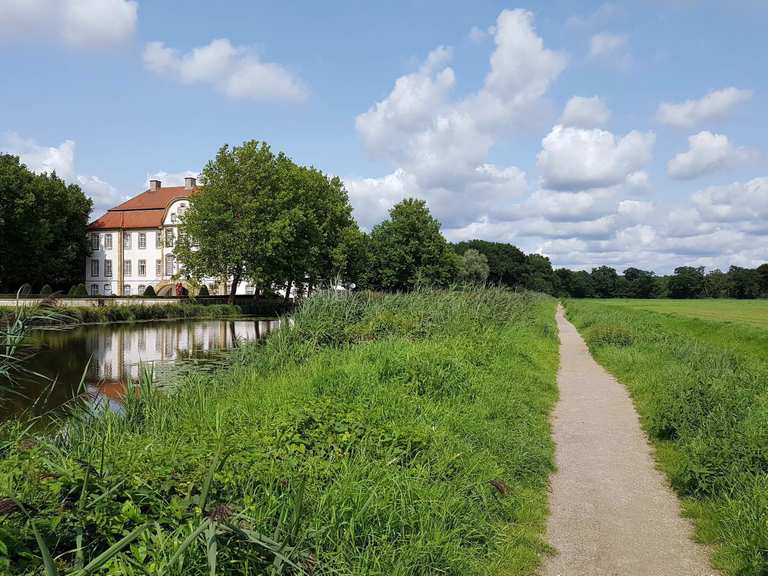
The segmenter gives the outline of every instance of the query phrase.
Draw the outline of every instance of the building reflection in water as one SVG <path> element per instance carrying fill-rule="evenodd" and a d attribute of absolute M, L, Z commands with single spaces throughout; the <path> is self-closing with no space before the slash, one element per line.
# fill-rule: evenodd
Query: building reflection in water
<path fill-rule="evenodd" d="M 33 412 L 37 413 L 61 405 L 77 394 L 86 364 L 85 382 L 89 395 L 97 403 L 104 403 L 119 410 L 119 403 L 125 392 L 127 382 L 139 380 L 142 369 L 150 369 L 156 378 L 178 369 L 205 370 L 220 365 L 223 358 L 222 352 L 236 347 L 242 342 L 260 340 L 277 328 L 280 321 L 275 319 L 240 319 L 236 320 L 190 320 L 142 323 L 85 326 L 65 331 L 39 332 L 36 344 L 36 351 L 29 360 L 27 368 L 50 379 L 24 379 L 21 394 L 9 397 L 0 410 L 0 419 L 32 407 L 35 400 L 42 395 L 51 381 L 56 381 L 52 391 L 46 392 L 48 399 L 46 406 L 34 405 Z"/>

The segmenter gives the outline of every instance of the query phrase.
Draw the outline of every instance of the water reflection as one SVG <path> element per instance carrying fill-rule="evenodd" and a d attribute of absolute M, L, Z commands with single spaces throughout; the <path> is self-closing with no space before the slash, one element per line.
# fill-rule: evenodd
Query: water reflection
<path fill-rule="evenodd" d="M 78 389 L 84 372 L 88 393 L 98 402 L 108 403 L 113 408 L 118 407 L 128 381 L 137 380 L 143 367 L 151 368 L 156 377 L 161 379 L 175 372 L 207 370 L 221 364 L 225 356 L 224 351 L 237 347 L 240 342 L 262 339 L 277 327 L 279 321 L 274 319 L 240 319 L 236 320 L 189 320 L 146 323 L 85 326 L 65 331 L 40 331 L 33 339 L 34 354 L 24 362 L 26 368 L 45 377 L 21 374 L 3 397 L 0 407 L 0 418 L 5 419 L 26 410 L 39 414 L 56 407 L 71 399 Z M 49 394 L 46 401 L 34 402 L 44 394 Z"/>

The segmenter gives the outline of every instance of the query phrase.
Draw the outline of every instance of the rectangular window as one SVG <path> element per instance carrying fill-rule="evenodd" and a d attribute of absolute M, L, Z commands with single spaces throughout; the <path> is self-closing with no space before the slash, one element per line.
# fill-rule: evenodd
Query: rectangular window
<path fill-rule="evenodd" d="M 155 262 L 155 275 L 158 277 L 162 276 L 162 260 L 158 259 Z"/>
<path fill-rule="evenodd" d="M 173 229 L 168 228 L 165 232 L 165 245 L 168 247 L 173 247 L 174 243 L 174 233 Z"/>
<path fill-rule="evenodd" d="M 91 248 L 94 252 L 95 251 L 99 249 L 99 234 L 91 234 L 90 238 Z"/>
<path fill-rule="evenodd" d="M 91 295 L 94 296 L 98 295 L 99 294 L 98 285 L 96 284 L 92 284 L 91 287 Z"/>
<path fill-rule="evenodd" d="M 162 239 L 160 231 L 156 231 L 155 234 L 155 248 L 161 248 L 162 246 Z"/>
<path fill-rule="evenodd" d="M 124 263 L 124 271 L 123 271 L 125 276 L 131 276 L 132 274 L 132 261 L 130 260 L 125 260 Z"/>
<path fill-rule="evenodd" d="M 170 255 L 166 255 L 166 262 L 165 264 L 166 268 L 166 275 L 170 276 L 174 274 L 174 256 L 169 254 Z"/>
<path fill-rule="evenodd" d="M 127 284 L 126 283 L 123 287 L 123 295 L 128 296 L 132 295 L 131 294 L 131 286 Z"/>
<path fill-rule="evenodd" d="M 104 244 L 105 250 L 111 250 L 112 248 L 112 233 L 108 233 L 104 235 Z"/>
<path fill-rule="evenodd" d="M 99 260 L 95 259 L 91 259 L 91 276 L 94 277 L 98 277 L 99 275 Z"/>
<path fill-rule="evenodd" d="M 171 213 L 171 223 L 175 224 L 177 221 L 177 214 L 174 212 L 175 213 Z"/>
<path fill-rule="evenodd" d="M 112 277 L 112 260 L 106 259 L 104 262 L 104 276 L 107 277 Z"/>
<path fill-rule="evenodd" d="M 141 258 L 138 262 L 138 275 L 141 276 L 146 276 L 146 260 L 142 259 Z"/>
<path fill-rule="evenodd" d="M 143 295 L 146 288 L 146 286 L 142 284 L 138 286 L 137 295 Z M 142 334 L 143 333 L 140 333 L 140 339 Z"/>
<path fill-rule="evenodd" d="M 107 295 L 111 295 L 111 285 L 109 284 L 104 284 L 103 287 L 103 294 L 109 296 Z"/>
<path fill-rule="evenodd" d="M 125 233 L 124 232 L 123 241 L 123 248 L 126 249 L 131 249 L 131 238 L 132 234 L 129 232 Z"/>
<path fill-rule="evenodd" d="M 146 233 L 139 233 L 138 238 L 138 245 L 139 249 L 145 249 L 146 247 Z"/>

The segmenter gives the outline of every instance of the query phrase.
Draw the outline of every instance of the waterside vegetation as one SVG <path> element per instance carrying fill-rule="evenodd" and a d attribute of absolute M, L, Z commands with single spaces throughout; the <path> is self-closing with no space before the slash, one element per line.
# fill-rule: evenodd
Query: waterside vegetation
<path fill-rule="evenodd" d="M 546 547 L 543 538 L 548 476 L 554 466 L 548 416 L 556 397 L 557 342 L 553 298 L 492 288 L 460 291 L 417 290 L 408 294 L 321 292 L 306 300 L 294 316 L 293 326 L 277 332 L 263 345 L 240 348 L 235 366 L 214 375 L 191 376 L 167 393 L 139 383 L 125 394 L 122 414 L 75 408 L 56 435 L 34 433 L 22 421 L 0 425 L 0 560 L 9 574 L 55 573 L 142 574 L 533 574 Z"/>

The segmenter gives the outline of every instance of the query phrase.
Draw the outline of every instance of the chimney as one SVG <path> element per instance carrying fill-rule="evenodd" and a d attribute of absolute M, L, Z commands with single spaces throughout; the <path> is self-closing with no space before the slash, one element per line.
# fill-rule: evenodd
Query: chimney
<path fill-rule="evenodd" d="M 185 177 L 185 189 L 190 190 L 196 187 L 196 178 L 194 177 Z"/>
<path fill-rule="evenodd" d="M 161 187 L 161 181 L 159 180 L 152 179 L 150 180 L 149 181 L 149 190 L 152 191 L 156 191 L 160 189 Z"/>

